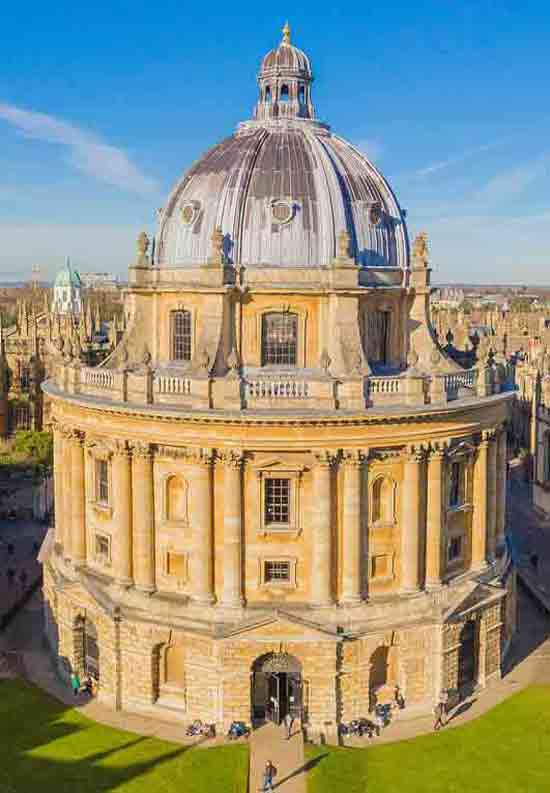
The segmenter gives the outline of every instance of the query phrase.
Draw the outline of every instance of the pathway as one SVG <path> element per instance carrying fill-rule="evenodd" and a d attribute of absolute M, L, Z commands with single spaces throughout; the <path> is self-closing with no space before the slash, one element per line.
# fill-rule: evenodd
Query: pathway
<path fill-rule="evenodd" d="M 263 771 L 268 760 L 278 769 L 274 781 L 274 789 L 281 793 L 305 793 L 306 789 L 305 778 L 305 768 L 303 739 L 301 729 L 298 725 L 293 727 L 293 734 L 290 740 L 286 740 L 286 729 L 269 722 L 253 731 L 250 741 L 250 777 L 249 792 L 253 793 L 262 790 Z"/>

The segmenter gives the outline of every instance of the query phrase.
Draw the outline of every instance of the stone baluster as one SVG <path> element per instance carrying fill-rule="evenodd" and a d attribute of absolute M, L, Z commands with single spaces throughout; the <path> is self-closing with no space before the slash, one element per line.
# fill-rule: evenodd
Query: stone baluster
<path fill-rule="evenodd" d="M 133 556 L 134 578 L 136 588 L 149 593 L 155 591 L 155 547 L 153 459 L 151 448 L 149 444 L 135 443 L 132 448 L 132 483 L 131 488 L 133 496 Z"/>
<path fill-rule="evenodd" d="M 81 433 L 73 432 L 70 442 L 71 462 L 71 554 L 74 565 L 78 566 L 86 563 L 86 524 L 85 501 L 85 461 L 84 438 Z"/>
<path fill-rule="evenodd" d="M 192 457 L 194 464 L 191 472 L 190 517 L 193 548 L 190 560 L 190 590 L 192 598 L 198 603 L 209 604 L 213 603 L 215 599 L 213 585 L 213 510 L 212 505 L 213 495 L 212 472 L 213 455 L 211 449 L 201 449 L 196 451 Z"/>
<path fill-rule="evenodd" d="M 342 537 L 342 578 L 340 604 L 345 605 L 358 605 L 362 600 L 361 581 L 361 480 L 363 456 L 360 451 L 344 451 L 343 462 L 344 475 L 343 492 Z"/>
<path fill-rule="evenodd" d="M 497 504 L 497 440 L 495 434 L 491 433 L 489 440 L 487 467 L 487 554 L 490 561 L 494 561 L 496 554 Z"/>
<path fill-rule="evenodd" d="M 58 548 L 62 551 L 65 539 L 64 534 L 64 525 L 63 521 L 64 515 L 64 498 L 62 478 L 63 476 L 63 436 L 59 427 L 54 424 L 54 498 L 55 520 L 55 541 Z"/>
<path fill-rule="evenodd" d="M 474 506 L 472 530 L 472 543 L 471 564 L 473 571 L 484 567 L 487 553 L 487 462 L 489 442 L 485 435 L 479 443 L 474 466 L 473 498 Z"/>
<path fill-rule="evenodd" d="M 333 455 L 325 451 L 316 453 L 316 463 L 313 468 L 312 506 L 311 515 L 313 541 L 311 572 L 311 597 L 314 605 L 321 607 L 328 606 L 333 603 L 332 585 L 332 473 Z"/>
<path fill-rule="evenodd" d="M 402 529 L 401 544 L 401 590 L 405 593 L 414 593 L 419 589 L 420 585 L 421 515 L 421 477 L 424 454 L 421 450 L 410 448 L 404 461 L 404 471 L 402 491 L 401 518 Z"/>
<path fill-rule="evenodd" d="M 497 499 L 496 522 L 496 542 L 497 552 L 501 552 L 505 542 L 506 508 L 507 467 L 507 432 L 505 427 L 498 436 L 497 455 Z"/>
<path fill-rule="evenodd" d="M 442 523 L 443 507 L 443 481 L 444 453 L 443 449 L 436 447 L 430 453 L 428 461 L 427 480 L 427 511 L 426 534 L 426 588 L 431 589 L 438 588 L 441 584 L 443 560 L 443 527 Z"/>
<path fill-rule="evenodd" d="M 133 503 L 132 482 L 132 461 L 130 452 L 125 442 L 116 442 L 114 449 L 114 454 L 112 460 L 112 481 L 114 497 L 114 517 L 116 524 L 116 530 L 113 537 L 113 570 L 116 581 L 122 586 L 129 586 L 133 584 L 132 573 L 133 538 L 132 533 L 132 507 Z M 138 487 L 142 486 L 138 482 Z"/>
<path fill-rule="evenodd" d="M 223 454 L 224 470 L 224 522 L 223 545 L 223 591 L 221 599 L 222 605 L 230 607 L 240 607 L 243 603 L 242 568 L 242 470 L 244 459 L 241 449 L 232 449 Z"/>

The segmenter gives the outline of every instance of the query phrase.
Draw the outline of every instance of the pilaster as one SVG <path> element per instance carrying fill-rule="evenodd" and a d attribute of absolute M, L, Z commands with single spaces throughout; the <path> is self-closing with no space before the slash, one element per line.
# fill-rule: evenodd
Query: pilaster
<path fill-rule="evenodd" d="M 210 604 L 215 600 L 213 585 L 213 490 L 212 475 L 213 455 L 212 448 L 196 449 L 190 453 L 190 458 L 194 464 L 191 471 L 190 516 L 193 549 L 190 561 L 190 588 L 191 596 L 197 603 Z"/>
<path fill-rule="evenodd" d="M 223 546 L 223 591 L 220 604 L 230 607 L 241 607 L 243 603 L 242 566 L 242 470 L 244 462 L 244 455 L 241 449 L 231 449 L 224 452 L 222 457 L 224 468 L 224 523 Z"/>
<path fill-rule="evenodd" d="M 353 450 L 343 452 L 342 462 L 344 473 L 342 526 L 342 579 L 340 601 L 340 605 L 358 605 L 361 601 L 361 470 L 364 458 L 361 452 Z"/>
<path fill-rule="evenodd" d="M 473 494 L 474 508 L 472 530 L 472 556 L 471 563 L 473 571 L 482 568 L 486 564 L 487 546 L 487 465 L 489 441 L 484 434 L 478 446 L 474 467 L 474 481 Z"/>
<path fill-rule="evenodd" d="M 112 459 L 112 474 L 113 490 L 116 495 L 114 518 L 116 522 L 116 527 L 113 538 L 113 570 L 116 581 L 122 586 L 129 586 L 133 584 L 132 571 L 133 540 L 132 535 L 132 462 L 130 450 L 125 442 L 119 441 L 114 444 L 114 453 Z"/>
<path fill-rule="evenodd" d="M 332 578 L 333 552 L 332 554 L 332 468 L 335 457 L 330 451 L 320 451 L 315 454 L 316 462 L 313 469 L 313 499 L 311 519 L 313 539 L 311 577 L 311 596 L 314 606 L 320 607 L 329 606 L 333 603 Z"/>
<path fill-rule="evenodd" d="M 85 508 L 85 470 L 84 437 L 82 433 L 73 432 L 70 439 L 71 469 L 71 549 L 73 563 L 80 566 L 86 562 L 86 531 Z"/>
<path fill-rule="evenodd" d="M 151 593 L 156 589 L 155 574 L 154 512 L 153 454 L 149 444 L 141 443 L 134 443 L 132 447 L 132 483 L 131 487 L 133 496 L 133 560 L 135 587 L 145 592 Z"/>
<path fill-rule="evenodd" d="M 438 588 L 441 584 L 443 561 L 442 547 L 443 533 L 442 517 L 443 511 L 443 488 L 444 450 L 439 447 L 433 447 L 429 454 L 427 472 L 427 511 L 426 534 L 426 589 Z"/>
<path fill-rule="evenodd" d="M 421 517 L 421 482 L 422 466 L 425 454 L 423 450 L 416 447 L 408 447 L 404 461 L 401 514 L 401 589 L 403 593 L 413 593 L 419 590 L 420 583 Z"/>

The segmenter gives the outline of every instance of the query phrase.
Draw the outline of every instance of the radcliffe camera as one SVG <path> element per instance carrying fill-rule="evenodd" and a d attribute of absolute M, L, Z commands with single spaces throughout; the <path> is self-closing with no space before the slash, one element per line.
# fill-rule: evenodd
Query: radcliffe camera
<path fill-rule="evenodd" d="M 358 6 L 328 17 L 304 8 L 286 23 L 247 6 L 206 16 L 194 8 L 96 8 L 93 15 L 71 5 L 54 17 L 13 8 L 0 87 L 1 224 L 0 301 L 0 709 L 4 726 L 0 790 L 251 793 L 417 793 L 546 791 L 550 698 L 547 664 L 550 616 L 550 286 L 548 267 L 546 118 L 539 105 L 550 75 L 542 33 L 549 20 L 545 9 L 442 7 L 430 1 L 424 8 L 391 7 L 385 15 Z"/>

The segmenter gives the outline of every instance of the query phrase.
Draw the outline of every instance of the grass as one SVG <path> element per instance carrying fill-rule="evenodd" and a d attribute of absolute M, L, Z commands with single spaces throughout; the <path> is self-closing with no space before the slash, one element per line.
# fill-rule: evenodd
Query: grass
<path fill-rule="evenodd" d="M 0 793 L 51 793 L 101 793 L 106 790 L 127 793 L 213 793 L 220 791 L 243 793 L 247 790 L 248 762 L 248 747 L 241 744 L 203 749 L 195 749 L 106 727 L 88 719 L 75 710 L 66 707 L 25 681 L 0 681 Z"/>
<path fill-rule="evenodd" d="M 306 747 L 306 758 L 311 768 L 308 775 L 308 793 L 334 793 L 339 790 L 348 793 L 546 793 L 550 790 L 550 687 L 533 686 L 515 695 L 478 719 L 456 728 L 411 740 L 366 748 Z"/>

